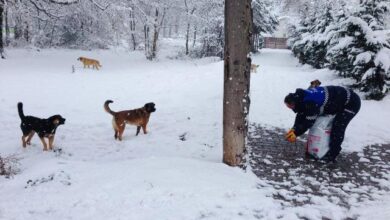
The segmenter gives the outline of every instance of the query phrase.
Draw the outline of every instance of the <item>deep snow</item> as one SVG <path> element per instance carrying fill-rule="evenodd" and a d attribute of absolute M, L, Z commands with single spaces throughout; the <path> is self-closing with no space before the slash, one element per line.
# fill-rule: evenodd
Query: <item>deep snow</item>
<path fill-rule="evenodd" d="M 313 210 L 291 207 L 287 208 L 270 196 L 276 190 L 255 177 L 252 173 L 229 167 L 221 163 L 222 153 L 222 101 L 223 63 L 212 58 L 196 60 L 173 60 L 162 57 L 157 61 L 151 62 L 146 60 L 142 53 L 118 50 L 100 51 L 50 50 L 15 50 L 8 50 L 8 60 L 0 60 L 0 154 L 4 156 L 13 154 L 20 158 L 20 173 L 10 179 L 0 178 L 0 219 L 203 219 L 296 219 L 303 216 L 312 219 L 320 218 L 321 213 L 331 212 L 334 219 L 343 218 L 349 211 L 364 218 L 370 215 L 369 209 L 379 216 L 375 219 L 385 219 L 389 217 L 389 194 L 381 196 L 371 204 L 356 204 L 352 210 L 348 211 L 335 207 L 329 202 L 319 201 Z M 250 121 L 269 126 L 281 127 L 287 130 L 293 124 L 294 116 L 283 104 L 283 96 L 299 87 L 306 88 L 311 80 L 318 78 L 326 85 L 348 83 L 328 70 L 317 70 L 299 65 L 288 50 L 264 50 L 258 55 L 253 56 L 253 62 L 260 65 L 258 72 L 252 75 Z M 348 128 L 343 151 L 360 151 L 364 145 L 390 142 L 388 121 L 390 117 L 390 100 L 387 96 L 382 102 L 364 101 L 361 111 Z M 23 101 L 25 114 L 44 117 L 59 113 L 67 119 L 66 124 L 58 128 L 55 143 L 56 152 L 42 152 L 42 145 L 37 137 L 33 137 L 33 145 L 23 149 L 20 141 L 21 134 L 16 107 L 17 101 Z M 111 116 L 103 111 L 103 102 L 107 99 L 115 100 L 110 106 L 114 111 L 142 107 L 144 103 L 152 101 L 156 103 L 157 112 L 153 113 L 148 127 L 149 133 L 135 136 L 135 127 L 128 125 L 122 142 L 114 141 L 111 123 Z M 99 59 L 104 67 L 99 71 L 84 69 L 76 60 L 80 55 Z M 385 206 L 377 206 L 385 198 Z M 185 141 L 180 140 L 180 136 L 185 136 Z M 72 64 L 76 71 L 72 74 Z"/>

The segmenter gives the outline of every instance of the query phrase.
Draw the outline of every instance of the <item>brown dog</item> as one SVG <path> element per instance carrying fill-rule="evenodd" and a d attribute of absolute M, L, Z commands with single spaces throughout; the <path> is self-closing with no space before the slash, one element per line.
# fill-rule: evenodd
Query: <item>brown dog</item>
<path fill-rule="evenodd" d="M 257 69 L 259 66 L 260 65 L 252 64 L 251 63 L 251 67 L 250 72 L 255 73 L 257 73 Z"/>
<path fill-rule="evenodd" d="M 92 64 L 92 68 L 95 69 L 95 67 L 98 71 L 100 66 L 101 67 L 103 66 L 99 64 L 101 63 L 97 60 L 84 57 L 79 57 L 77 60 L 82 62 L 84 66 L 84 68 L 87 67 L 89 68 Z"/>
<path fill-rule="evenodd" d="M 150 115 L 151 113 L 156 111 L 155 104 L 153 103 L 145 103 L 144 107 L 132 110 L 128 110 L 117 112 L 112 111 L 109 107 L 109 104 L 114 102 L 108 99 L 104 104 L 104 108 L 106 112 L 107 112 L 113 116 L 112 123 L 115 132 L 114 137 L 116 139 L 122 140 L 122 136 L 125 129 L 126 124 L 129 124 L 137 126 L 137 130 L 136 135 L 138 135 L 140 131 L 141 127 L 142 127 L 144 134 L 148 134 L 147 133 L 146 127 L 149 121 Z"/>
<path fill-rule="evenodd" d="M 317 79 L 315 80 L 310 82 L 310 84 L 309 88 L 315 88 L 321 85 L 321 82 Z"/>

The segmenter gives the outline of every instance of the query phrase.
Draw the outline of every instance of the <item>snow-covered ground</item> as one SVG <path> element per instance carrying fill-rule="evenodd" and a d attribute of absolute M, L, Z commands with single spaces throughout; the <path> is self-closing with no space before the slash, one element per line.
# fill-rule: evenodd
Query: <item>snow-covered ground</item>
<path fill-rule="evenodd" d="M 259 186 L 262 182 L 254 174 L 222 164 L 222 106 L 223 62 L 212 58 L 193 60 L 174 60 L 165 58 L 172 53 L 164 53 L 158 61 L 148 62 L 142 53 L 117 50 L 101 51 L 51 50 L 8 50 L 8 59 L 0 61 L 0 152 L 1 156 L 14 155 L 20 158 L 19 165 L 21 172 L 10 179 L 0 178 L 0 219 L 197 219 L 297 219 L 302 216 L 313 220 L 324 215 L 336 220 L 348 216 L 368 216 L 371 209 L 381 219 L 390 218 L 390 201 L 385 199 L 386 206 L 378 205 L 388 194 L 369 204 L 356 204 L 351 211 L 335 208 L 331 203 L 322 201 L 313 210 L 286 208 L 278 201 L 271 198 L 275 189 L 271 186 Z M 253 58 L 253 62 L 260 65 L 258 72 L 252 75 L 250 120 L 260 124 L 288 129 L 293 124 L 294 116 L 283 104 L 283 96 L 299 87 L 306 88 L 311 80 L 318 78 L 326 85 L 347 83 L 328 70 L 317 70 L 299 65 L 288 50 L 264 50 Z M 361 111 L 348 128 L 343 151 L 361 151 L 364 145 L 389 142 L 390 97 L 381 102 L 364 101 Z M 55 143 L 56 152 L 42 152 L 42 145 L 37 137 L 33 138 L 32 145 L 23 150 L 21 146 L 20 121 L 15 104 L 20 101 L 24 102 L 24 114 L 45 117 L 60 113 L 66 119 L 66 124 L 58 128 Z M 128 125 L 122 142 L 114 141 L 111 123 L 111 116 L 103 110 L 103 102 L 108 99 L 115 101 L 110 106 L 114 111 L 141 107 L 148 102 L 155 102 L 157 110 L 151 117 L 148 127 L 149 133 L 135 136 L 136 128 Z M 98 71 L 86 69 L 76 60 L 80 55 L 99 59 L 103 67 Z M 76 69 L 72 74 L 72 64 Z"/>

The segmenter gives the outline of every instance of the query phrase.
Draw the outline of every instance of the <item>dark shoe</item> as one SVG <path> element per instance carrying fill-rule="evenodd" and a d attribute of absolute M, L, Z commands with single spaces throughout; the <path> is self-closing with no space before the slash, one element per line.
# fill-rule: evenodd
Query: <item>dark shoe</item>
<path fill-rule="evenodd" d="M 308 160 L 318 160 L 318 158 L 314 157 L 314 156 L 307 152 L 305 152 L 305 159 Z"/>
<path fill-rule="evenodd" d="M 337 154 L 336 156 L 330 154 L 329 150 L 325 155 L 325 156 L 321 158 L 321 160 L 327 163 L 333 162 L 334 164 L 336 161 Z"/>

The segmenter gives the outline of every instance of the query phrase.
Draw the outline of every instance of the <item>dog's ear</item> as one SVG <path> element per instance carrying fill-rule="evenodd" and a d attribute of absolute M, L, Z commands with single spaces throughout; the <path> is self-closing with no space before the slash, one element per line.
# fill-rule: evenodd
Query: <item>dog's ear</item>
<path fill-rule="evenodd" d="M 57 126 L 65 123 L 65 118 L 61 118 L 63 117 L 60 115 L 55 115 L 51 117 L 50 118 L 50 119 L 52 123 L 52 124 Z"/>
<path fill-rule="evenodd" d="M 58 120 L 57 118 L 53 120 L 53 124 L 55 125 L 59 125 L 60 123 L 59 118 Z"/>

